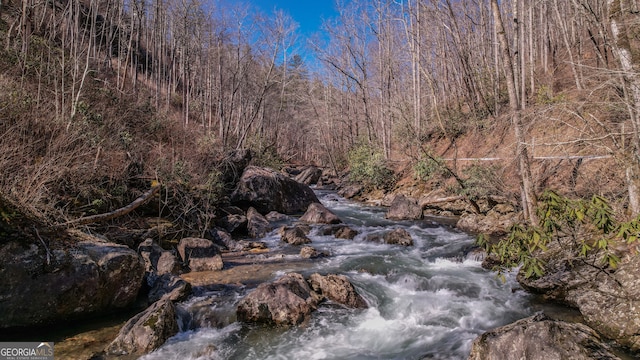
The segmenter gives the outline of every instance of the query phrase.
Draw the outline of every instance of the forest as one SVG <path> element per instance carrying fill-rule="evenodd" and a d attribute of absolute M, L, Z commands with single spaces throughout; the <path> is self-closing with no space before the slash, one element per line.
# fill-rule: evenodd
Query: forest
<path fill-rule="evenodd" d="M 619 0 L 479 1 L 430 0 L 337 2 L 339 16 L 325 20 L 322 33 L 308 39 L 298 35 L 296 22 L 282 10 L 266 14 L 240 2 L 212 1 L 3 1 L 0 10 L 0 30 L 4 40 L 1 62 L 2 172 L 16 175 L 1 179 L 2 192 L 48 216 L 59 219 L 79 211 L 100 211 L 130 201 L 129 189 L 142 179 L 186 184 L 197 189 L 220 187 L 214 164 L 230 149 L 250 148 L 269 165 L 316 163 L 338 172 L 349 167 L 349 153 L 360 149 L 375 168 L 408 162 L 427 172 L 444 158 L 455 159 L 446 166 L 458 172 L 458 148 L 471 141 L 470 133 L 485 139 L 505 130 L 510 139 L 496 146 L 506 160 L 491 167 L 498 177 L 519 173 L 525 211 L 533 216 L 535 196 L 546 176 L 531 157 L 607 156 L 615 188 L 592 182 L 580 193 L 587 196 L 596 193 L 627 200 L 632 215 L 640 211 L 638 183 L 640 83 L 635 71 L 637 51 L 637 2 Z M 495 156 L 496 152 L 469 153 L 467 157 Z M 373 182 L 384 185 L 383 174 Z"/>

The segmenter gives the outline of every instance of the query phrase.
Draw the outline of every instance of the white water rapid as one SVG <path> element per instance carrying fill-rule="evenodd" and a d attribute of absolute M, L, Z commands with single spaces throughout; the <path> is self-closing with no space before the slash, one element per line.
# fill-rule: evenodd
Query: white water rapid
<path fill-rule="evenodd" d="M 474 242 L 472 237 L 449 227 L 439 225 L 428 220 L 412 222 L 394 222 L 385 220 L 383 210 L 349 202 L 331 193 L 318 192 L 323 204 L 336 213 L 348 225 L 360 233 L 354 240 L 337 239 L 332 236 L 319 236 L 315 227 L 310 234 L 313 248 L 331 253 L 329 257 L 308 264 L 310 268 L 300 271 L 306 275 L 316 272 L 345 274 L 369 303 L 369 309 L 353 310 L 330 304 L 322 304 L 307 323 L 288 329 L 268 328 L 234 322 L 235 303 L 251 289 L 229 286 L 204 292 L 183 304 L 185 308 L 197 303 L 209 304 L 207 310 L 229 320 L 215 326 L 181 332 L 156 351 L 146 356 L 143 360 L 244 359 L 281 359 L 285 360 L 348 359 L 467 359 L 473 339 L 487 330 L 533 314 L 529 296 L 520 289 L 511 274 L 504 283 L 492 273 L 481 268 L 480 262 L 466 258 L 461 254 Z M 373 243 L 362 241 L 367 234 L 401 226 L 412 235 L 416 246 L 408 247 Z M 263 240 L 273 249 L 284 249 L 275 230 Z"/>

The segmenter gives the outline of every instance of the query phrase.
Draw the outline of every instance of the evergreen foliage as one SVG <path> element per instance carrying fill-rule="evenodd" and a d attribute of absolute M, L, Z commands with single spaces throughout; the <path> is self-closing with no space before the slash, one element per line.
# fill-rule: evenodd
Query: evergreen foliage
<path fill-rule="evenodd" d="M 619 256 L 614 249 L 615 245 L 625 242 L 629 244 L 637 241 L 640 234 L 640 217 L 626 222 L 618 222 L 607 200 L 595 194 L 590 200 L 578 199 L 570 199 L 548 189 L 541 195 L 537 213 L 540 220 L 538 225 L 518 224 L 512 226 L 507 237 L 493 245 L 485 236 L 478 237 L 478 242 L 488 253 L 496 256 L 500 262 L 494 269 L 500 273 L 521 265 L 521 270 L 526 278 L 543 276 L 545 272 L 545 263 L 539 255 L 553 246 L 558 246 L 573 253 L 573 258 L 582 261 L 590 261 L 590 264 L 603 270 L 616 268 L 620 260 Z"/>

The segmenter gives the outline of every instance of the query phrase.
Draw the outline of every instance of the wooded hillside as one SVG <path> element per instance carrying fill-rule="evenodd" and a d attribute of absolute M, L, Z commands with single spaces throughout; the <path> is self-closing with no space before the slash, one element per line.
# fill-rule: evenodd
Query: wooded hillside
<path fill-rule="evenodd" d="M 589 176 L 600 173 L 599 180 L 584 183 L 578 195 L 601 194 L 628 199 L 630 213 L 640 213 L 638 181 L 640 174 L 640 79 L 637 74 L 639 11 L 636 0 L 545 0 L 541 1 L 431 0 L 381 0 L 338 2 L 340 16 L 326 21 L 323 34 L 308 40 L 297 34 L 297 23 L 282 11 L 266 15 L 239 1 L 109 0 L 1 0 L 0 7 L 0 145 L 1 192 L 55 220 L 101 212 L 125 205 L 148 189 L 150 179 L 177 185 L 164 191 L 167 207 L 164 211 L 203 225 L 225 187 L 218 175 L 228 149 L 253 148 L 262 164 L 315 163 L 340 171 L 356 162 L 372 161 L 384 168 L 407 161 L 418 177 L 428 179 L 435 168 L 444 166 L 467 180 L 460 157 L 502 157 L 495 164 L 475 163 L 477 177 L 502 176 L 517 194 L 521 185 L 525 212 L 532 216 L 535 197 L 560 165 L 581 171 L 582 156 L 608 156 Z M 318 62 L 308 65 L 300 53 L 302 46 L 311 48 Z M 560 159 L 557 164 L 531 162 L 533 156 Z M 570 183 L 575 176 L 569 171 L 563 185 Z"/>

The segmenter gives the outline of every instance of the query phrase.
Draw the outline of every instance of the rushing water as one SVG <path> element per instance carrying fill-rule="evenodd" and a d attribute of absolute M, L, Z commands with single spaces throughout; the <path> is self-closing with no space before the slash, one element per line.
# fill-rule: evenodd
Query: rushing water
<path fill-rule="evenodd" d="M 144 357 L 145 360 L 166 359 L 305 359 L 467 359 L 473 339 L 487 330 L 533 314 L 529 296 L 519 289 L 512 276 L 504 283 L 492 273 L 482 269 L 480 262 L 460 256 L 474 242 L 470 236 L 445 226 L 438 225 L 427 220 L 416 222 L 394 222 L 386 220 L 382 209 L 369 207 L 347 201 L 331 193 L 320 192 L 321 201 L 361 234 L 352 241 L 317 235 L 317 229 L 313 229 L 310 236 L 316 249 L 328 252 L 331 256 L 309 264 L 309 268 L 301 272 L 307 275 L 314 272 L 345 274 L 368 302 L 370 308 L 362 310 L 347 309 L 329 303 L 321 305 L 308 322 L 296 327 L 285 329 L 241 324 L 234 321 L 235 303 L 250 290 L 239 287 L 224 287 L 203 293 L 181 305 L 185 308 L 205 307 L 208 312 L 226 320 L 217 325 L 182 332 L 169 340 L 162 348 Z M 410 247 L 363 242 L 365 235 L 395 227 L 405 228 L 412 236 L 416 246 Z M 284 248 L 274 231 L 263 240 L 273 249 Z"/>

